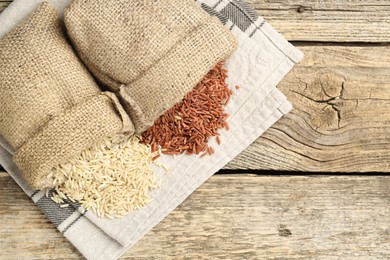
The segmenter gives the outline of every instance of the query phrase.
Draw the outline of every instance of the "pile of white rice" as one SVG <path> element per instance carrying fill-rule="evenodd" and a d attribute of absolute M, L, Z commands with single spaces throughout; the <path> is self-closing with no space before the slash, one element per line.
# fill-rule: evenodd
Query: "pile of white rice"
<path fill-rule="evenodd" d="M 92 210 L 98 217 L 117 218 L 122 217 L 132 211 L 142 207 L 151 201 L 149 191 L 159 187 L 160 183 L 151 169 L 152 159 L 155 155 L 151 151 L 150 146 L 140 144 L 139 137 L 121 134 L 110 138 L 86 150 L 78 157 L 71 160 L 67 163 L 61 165 L 53 170 L 49 177 L 53 179 L 54 186 L 56 186 L 55 192 L 51 199 L 56 202 L 62 204 L 61 207 L 67 207 L 66 200 L 75 201 L 79 202 L 85 209 Z"/>

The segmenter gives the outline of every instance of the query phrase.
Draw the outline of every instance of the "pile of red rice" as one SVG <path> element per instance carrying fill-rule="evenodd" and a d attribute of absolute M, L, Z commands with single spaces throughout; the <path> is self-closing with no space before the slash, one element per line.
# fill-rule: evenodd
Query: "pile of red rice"
<path fill-rule="evenodd" d="M 229 115 L 224 112 L 224 106 L 228 104 L 233 91 L 229 89 L 226 82 L 227 74 L 227 70 L 223 68 L 224 63 L 222 61 L 213 68 L 191 92 L 187 94 L 181 102 L 177 104 L 156 120 L 153 126 L 152 126 L 142 134 L 142 143 L 151 145 L 152 152 L 160 151 L 165 154 L 175 155 L 184 153 L 191 154 L 198 154 L 203 153 L 202 156 L 214 153 L 213 148 L 209 147 L 208 143 L 209 137 L 216 137 L 219 145 L 220 142 L 218 130 L 224 128 L 229 130 L 229 126 L 226 121 Z"/>

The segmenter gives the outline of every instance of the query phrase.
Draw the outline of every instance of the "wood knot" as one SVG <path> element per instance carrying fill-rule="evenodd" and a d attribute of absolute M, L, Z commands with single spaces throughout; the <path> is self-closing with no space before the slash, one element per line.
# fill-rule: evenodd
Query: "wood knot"
<path fill-rule="evenodd" d="M 298 6 L 297 12 L 299 13 L 303 13 L 305 11 L 305 7 L 301 6 L 299 8 Z"/>
<path fill-rule="evenodd" d="M 336 130 L 340 128 L 343 113 L 344 99 L 343 101 L 344 84 L 346 80 L 344 76 L 332 71 L 319 71 L 312 79 L 310 82 L 305 82 L 306 86 L 305 89 L 301 95 L 306 98 L 306 102 L 316 102 L 310 106 L 319 109 L 312 114 L 311 121 L 313 125 L 316 129 L 329 130 Z"/>
<path fill-rule="evenodd" d="M 278 227 L 279 236 L 288 237 L 292 235 L 292 232 L 288 229 L 286 225 L 284 225 L 280 224 Z"/>

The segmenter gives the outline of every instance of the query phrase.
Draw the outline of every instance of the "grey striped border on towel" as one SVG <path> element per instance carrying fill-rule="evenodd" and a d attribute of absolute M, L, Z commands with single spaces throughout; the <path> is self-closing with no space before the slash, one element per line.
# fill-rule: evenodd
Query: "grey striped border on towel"
<path fill-rule="evenodd" d="M 247 2 L 236 0 L 219 0 L 214 6 L 209 6 L 200 0 L 197 2 L 201 2 L 201 7 L 211 15 L 218 17 L 221 22 L 226 25 L 229 20 L 233 23 L 233 26 L 237 26 L 241 31 L 245 33 L 250 37 L 265 24 L 265 20 L 259 16 L 256 12 Z M 253 27 L 254 23 L 256 26 Z"/>
<path fill-rule="evenodd" d="M 69 206 L 64 208 L 60 207 L 62 205 L 55 202 L 51 199 L 51 197 L 55 191 L 51 190 L 48 193 L 48 198 L 45 191 L 35 191 L 31 196 L 32 199 L 46 216 L 50 222 L 52 222 L 55 226 L 61 233 L 65 233 L 77 220 L 81 218 L 84 214 L 79 212 L 80 204 L 69 200 L 65 200 L 63 204 L 69 204 Z"/>

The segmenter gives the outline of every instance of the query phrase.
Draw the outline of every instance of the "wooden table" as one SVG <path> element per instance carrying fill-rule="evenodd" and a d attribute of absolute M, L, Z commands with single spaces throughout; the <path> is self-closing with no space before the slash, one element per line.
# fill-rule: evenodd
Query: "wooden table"
<path fill-rule="evenodd" d="M 214 176 L 124 256 L 137 259 L 160 258 L 243 258 L 373 258 L 390 259 L 390 179 L 386 174 L 390 168 L 390 0 L 313 0 L 309 1 L 299 0 L 249 0 L 262 16 L 305 54 L 305 58 L 278 86 L 294 105 L 294 110 L 260 138 L 249 148 L 225 168 L 229 171 Z M 81 258 L 79 254 L 46 219 L 29 199 L 5 173 L 0 173 L 0 258 Z M 0 0 L 0 11 L 12 1 Z"/>

